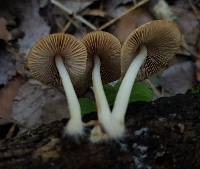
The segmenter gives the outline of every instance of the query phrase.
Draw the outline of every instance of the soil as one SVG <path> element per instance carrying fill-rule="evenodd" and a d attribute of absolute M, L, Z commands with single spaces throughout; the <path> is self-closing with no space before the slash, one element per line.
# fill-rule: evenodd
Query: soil
<path fill-rule="evenodd" d="M 108 168 L 113 169 L 184 169 L 200 169 L 200 94 L 187 94 L 185 95 L 178 95 L 168 98 L 161 98 L 155 101 L 149 103 L 139 102 L 130 104 L 128 109 L 126 118 L 127 132 L 126 137 L 122 140 L 104 142 L 96 144 L 89 142 L 87 134 L 81 138 L 63 138 L 62 133 L 66 120 L 58 121 L 48 124 L 27 132 L 15 138 L 0 141 L 0 168 L 5 169 L 78 169 L 104 169 Z M 94 114 L 85 118 L 87 120 L 93 118 Z"/>

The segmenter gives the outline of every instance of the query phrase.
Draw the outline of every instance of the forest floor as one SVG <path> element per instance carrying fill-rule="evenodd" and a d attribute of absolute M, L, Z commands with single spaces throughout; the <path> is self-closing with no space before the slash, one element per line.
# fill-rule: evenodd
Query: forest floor
<path fill-rule="evenodd" d="M 155 101 L 147 103 L 145 102 L 140 102 L 129 105 L 128 112 L 126 119 L 127 132 L 126 136 L 123 140 L 111 141 L 96 143 L 91 143 L 88 139 L 88 135 L 79 139 L 74 139 L 67 137 L 63 138 L 63 127 L 67 120 L 54 122 L 29 131 L 20 136 L 13 139 L 3 140 L 0 144 L 0 168 L 9 169 L 43 169 L 47 168 L 51 169 L 106 169 L 104 168 L 118 169 L 122 168 L 127 169 L 186 169 L 190 168 L 195 169 L 199 169 L 200 165 L 200 129 L 200 95 L 192 94 L 181 95 L 183 94 L 167 98 L 161 98 Z M 89 116 L 85 117 L 86 121 L 96 118 L 94 113 Z"/>

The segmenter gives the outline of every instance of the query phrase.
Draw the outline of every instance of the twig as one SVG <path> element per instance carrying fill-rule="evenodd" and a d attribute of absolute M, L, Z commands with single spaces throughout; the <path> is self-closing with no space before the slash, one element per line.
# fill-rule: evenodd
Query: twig
<path fill-rule="evenodd" d="M 56 0 L 51 0 L 51 3 L 58 7 L 69 14 L 72 15 L 73 13 L 71 10 L 64 6 L 59 2 Z"/>
<path fill-rule="evenodd" d="M 72 24 L 77 28 L 79 28 L 79 25 L 72 19 L 74 18 L 72 18 L 67 14 L 65 14 L 65 16 L 70 23 L 71 21 L 71 25 Z"/>
<path fill-rule="evenodd" d="M 114 23 L 118 20 L 122 18 L 122 17 L 126 15 L 132 11 L 136 9 L 149 1 L 150 0 L 143 0 L 141 1 L 126 11 L 120 16 L 113 19 L 109 21 L 100 27 L 98 30 L 102 30 L 108 27 Z"/>
<path fill-rule="evenodd" d="M 13 124 L 9 130 L 6 136 L 6 139 L 12 138 L 14 132 L 16 127 L 16 124 Z"/>
<path fill-rule="evenodd" d="M 97 28 L 92 24 L 82 17 L 82 16 L 74 14 L 74 18 L 80 21 L 86 25 L 93 30 L 97 30 Z"/>
<path fill-rule="evenodd" d="M 71 21 L 69 21 L 64 27 L 61 32 L 65 33 L 67 31 L 71 24 Z"/>
<path fill-rule="evenodd" d="M 56 25 L 58 26 L 59 30 L 62 30 L 63 29 L 63 25 L 58 21 L 60 20 L 55 20 Z"/>
<path fill-rule="evenodd" d="M 81 16 L 73 13 L 73 11 L 66 7 L 61 4 L 63 3 L 61 3 L 56 0 L 51 0 L 51 3 L 58 7 L 67 13 L 67 14 L 72 15 L 73 15 L 73 17 L 81 22 L 93 30 L 96 30 L 97 29 L 93 24 L 89 22 Z"/>

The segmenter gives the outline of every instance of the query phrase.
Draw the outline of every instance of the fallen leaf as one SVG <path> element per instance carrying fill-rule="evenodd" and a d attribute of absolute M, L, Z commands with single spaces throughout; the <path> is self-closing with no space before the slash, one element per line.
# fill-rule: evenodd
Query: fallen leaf
<path fill-rule="evenodd" d="M 0 39 L 1 39 L 7 42 L 7 41 L 11 40 L 11 35 L 9 31 L 8 32 L 6 25 L 7 27 L 7 22 L 4 18 L 0 18 Z"/>
<path fill-rule="evenodd" d="M 152 100 L 153 98 L 153 92 L 149 85 L 141 82 L 136 82 L 133 86 L 132 90 L 130 95 L 129 102 L 130 103 L 138 101 L 145 101 L 147 102 Z M 115 83 L 109 84 L 104 85 L 104 89 L 107 100 L 109 105 L 112 106 L 114 105 L 115 99 L 118 92 L 120 86 L 120 82 L 118 81 L 117 81 Z M 80 98 L 79 101 L 81 106 L 82 116 L 92 113 L 92 112 L 96 112 L 96 104 L 94 100 L 93 99 L 85 98 Z"/>
<path fill-rule="evenodd" d="M 129 99 L 129 103 L 140 101 L 144 101 L 149 102 L 147 101 L 152 101 L 153 97 L 153 92 L 150 86 L 147 84 L 140 82 L 135 82 L 132 88 L 132 90 Z M 104 88 L 105 92 L 109 105 L 113 105 L 121 83 L 119 82 L 113 86 L 109 84 L 105 85 Z"/>
<path fill-rule="evenodd" d="M 13 101 L 16 95 L 19 88 L 24 82 L 23 78 L 17 77 L 15 78 L 9 82 L 6 86 L 1 89 L 0 90 L 0 124 L 4 123 L 6 120 L 4 118 L 5 116 L 7 120 L 7 117 L 9 117 L 11 112 Z M 1 118 L 2 116 L 2 120 Z"/>
<path fill-rule="evenodd" d="M 108 16 L 109 16 L 113 18 L 119 17 L 123 15 L 127 10 L 127 7 L 125 6 L 120 6 L 115 9 L 114 10 L 110 10 L 106 11 Z"/>
<path fill-rule="evenodd" d="M 108 0 L 110 1 L 105 1 L 104 3 L 104 7 L 108 15 L 112 17 L 117 17 L 121 15 L 122 13 L 126 11 L 126 7 L 124 5 L 130 2 L 133 2 L 133 0 Z"/>
<path fill-rule="evenodd" d="M 35 42 L 43 36 L 49 34 L 50 29 L 46 22 L 40 17 L 39 12 L 39 5 L 38 1 L 33 0 L 29 1 L 22 0 L 17 3 L 17 6 L 21 13 L 22 17 L 20 28 L 25 34 L 25 35 L 22 40 L 21 38 L 19 41 L 20 48 L 20 52 L 25 53 L 27 53 L 27 50 L 31 48 Z"/>
<path fill-rule="evenodd" d="M 184 36 L 186 42 L 189 47 L 190 51 L 192 51 L 194 54 L 196 51 L 196 46 L 198 39 L 198 37 L 200 33 L 200 25 L 196 17 L 193 12 L 183 8 L 173 7 L 173 11 L 177 17 L 178 19 L 176 20 L 180 28 L 180 29 Z"/>
<path fill-rule="evenodd" d="M 146 9 L 139 8 L 135 10 L 134 10 L 121 18 L 116 24 L 111 27 L 113 34 L 114 34 L 118 37 L 121 42 L 125 42 L 124 41 L 128 36 L 131 32 L 139 26 L 147 22 L 152 20 L 152 18 L 147 11 L 144 10 Z"/>
<path fill-rule="evenodd" d="M 12 117 L 17 121 L 29 127 L 36 127 L 42 124 L 57 120 L 63 119 L 68 117 L 68 110 L 66 98 L 64 94 L 58 90 L 58 89 L 42 85 L 40 82 L 34 80 L 30 80 L 21 86 L 14 101 L 12 109 Z"/>
<path fill-rule="evenodd" d="M 165 91 L 171 95 L 180 94 L 178 93 L 183 93 L 187 92 L 187 90 L 191 89 L 194 84 L 195 80 L 194 71 L 194 63 L 190 61 L 186 61 L 186 62 L 176 64 L 171 66 L 162 73 L 160 81 L 161 85 L 164 90 Z"/>
<path fill-rule="evenodd" d="M 10 53 L 4 49 L 0 49 L 0 85 L 6 85 L 9 80 L 13 78 L 12 77 L 16 75 L 16 62 L 12 53 Z"/>
<path fill-rule="evenodd" d="M 62 3 L 63 5 L 64 6 L 68 8 L 72 13 L 77 13 L 86 8 L 94 2 L 96 0 L 82 1 L 76 1 L 72 0 L 74 1 L 71 1 L 67 0 L 69 1 L 63 0 L 56 0 Z"/>
<path fill-rule="evenodd" d="M 81 108 L 81 112 L 82 116 L 86 115 L 92 112 L 95 112 L 96 110 L 96 105 L 95 101 L 92 100 L 87 98 L 80 98 L 79 100 Z"/>

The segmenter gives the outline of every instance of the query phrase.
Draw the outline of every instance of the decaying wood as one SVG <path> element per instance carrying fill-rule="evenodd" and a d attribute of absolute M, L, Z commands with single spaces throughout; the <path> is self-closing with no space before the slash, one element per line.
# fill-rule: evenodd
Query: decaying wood
<path fill-rule="evenodd" d="M 89 142 L 87 134 L 81 138 L 63 138 L 62 130 L 65 123 L 65 120 L 45 125 L 25 133 L 20 136 L 13 139 L 9 139 L 0 141 L 0 168 L 5 169 L 60 169 L 103 169 L 107 168 L 116 169 L 148 168 L 159 169 L 187 169 L 189 168 L 196 169 L 200 168 L 200 95 L 186 94 L 188 95 L 179 95 L 169 98 L 161 98 L 151 103 L 136 103 L 129 105 L 128 114 L 126 118 L 127 130 L 127 135 L 123 140 L 117 141 L 112 141 L 95 144 Z M 87 120 L 93 117 L 86 117 Z M 89 130 L 85 133 L 90 133 Z"/>

